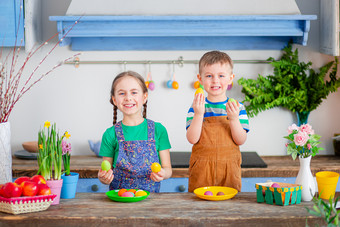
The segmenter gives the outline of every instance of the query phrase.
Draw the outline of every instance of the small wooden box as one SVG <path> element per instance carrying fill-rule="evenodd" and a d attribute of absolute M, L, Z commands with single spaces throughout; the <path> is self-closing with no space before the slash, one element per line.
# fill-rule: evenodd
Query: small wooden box
<path fill-rule="evenodd" d="M 301 192 L 302 186 L 297 184 L 293 184 L 276 182 L 268 182 L 266 183 L 256 183 L 257 202 L 261 203 L 265 202 L 272 205 L 274 205 L 272 204 L 284 206 L 294 204 L 299 204 L 301 201 Z M 272 183 L 276 183 L 280 185 L 280 187 L 278 188 L 271 187 Z"/>

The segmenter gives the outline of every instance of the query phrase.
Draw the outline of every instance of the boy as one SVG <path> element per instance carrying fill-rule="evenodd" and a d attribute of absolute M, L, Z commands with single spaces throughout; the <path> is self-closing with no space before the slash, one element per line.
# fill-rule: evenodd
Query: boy
<path fill-rule="evenodd" d="M 241 154 L 239 148 L 246 140 L 249 129 L 248 119 L 245 108 L 242 103 L 230 101 L 226 94 L 227 87 L 231 84 L 234 78 L 233 69 L 233 63 L 230 57 L 225 53 L 218 51 L 212 51 L 203 55 L 199 62 L 199 74 L 197 77 L 207 93 L 207 98 L 202 94 L 198 93 L 194 98 L 192 106 L 188 112 L 186 127 L 187 131 L 186 136 L 188 141 L 193 144 L 189 167 L 189 193 L 198 187 L 211 186 L 222 186 L 231 187 L 241 191 Z"/>

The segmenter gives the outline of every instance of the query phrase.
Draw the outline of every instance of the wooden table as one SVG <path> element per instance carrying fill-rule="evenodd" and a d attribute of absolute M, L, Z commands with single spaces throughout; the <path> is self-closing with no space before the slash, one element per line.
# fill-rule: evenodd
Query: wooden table
<path fill-rule="evenodd" d="M 256 193 L 243 193 L 241 192 L 231 199 L 222 201 L 208 201 L 200 199 L 192 193 L 151 193 L 149 197 L 142 201 L 134 203 L 121 203 L 112 201 L 105 196 L 107 195 L 100 193 L 77 193 L 76 198 L 72 199 L 61 199 L 60 204 L 51 206 L 45 211 L 15 215 L 0 212 L 0 226 L 113 226 L 276 226 L 305 226 L 307 218 L 309 226 L 321 225 L 324 224 L 322 219 L 311 215 L 306 211 L 305 207 L 312 208 L 313 202 L 303 202 L 296 205 L 282 206 L 270 205 L 263 203 L 256 203 Z"/>
<path fill-rule="evenodd" d="M 291 156 L 260 156 L 267 163 L 268 167 L 266 168 L 242 168 L 242 177 L 296 177 L 298 173 L 300 164 L 298 159 L 292 160 Z M 79 173 L 81 178 L 97 178 L 98 170 L 103 159 L 98 157 L 89 155 L 90 156 L 71 156 L 71 171 Z M 311 169 L 314 176 L 316 172 L 326 170 L 340 173 L 340 156 L 328 155 L 330 156 L 318 155 L 313 157 L 311 163 Z M 13 157 L 12 165 L 13 173 L 13 177 L 28 176 L 32 176 L 37 173 L 38 165 L 36 160 L 24 160 Z M 173 173 L 172 177 L 188 177 L 188 168 L 173 168 Z"/>

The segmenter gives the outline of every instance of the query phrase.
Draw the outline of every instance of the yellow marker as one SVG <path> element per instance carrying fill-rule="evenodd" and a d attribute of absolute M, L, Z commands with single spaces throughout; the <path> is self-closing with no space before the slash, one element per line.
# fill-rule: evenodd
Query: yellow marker
<path fill-rule="evenodd" d="M 155 172 L 156 173 L 160 171 L 161 169 L 161 168 L 160 164 L 155 162 L 156 163 L 152 163 L 151 168 L 152 172 Z"/>
<path fill-rule="evenodd" d="M 204 95 L 204 92 L 202 88 L 197 88 L 199 89 L 196 89 L 195 95 L 198 95 L 196 94 L 200 93 Z"/>

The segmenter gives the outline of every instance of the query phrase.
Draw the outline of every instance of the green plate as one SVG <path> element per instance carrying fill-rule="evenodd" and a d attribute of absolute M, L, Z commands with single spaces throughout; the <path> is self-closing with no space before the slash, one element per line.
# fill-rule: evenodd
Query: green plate
<path fill-rule="evenodd" d="M 134 197 L 124 197 L 118 196 L 118 193 L 119 189 L 115 189 L 117 190 L 113 190 L 106 192 L 106 194 L 111 200 L 119 202 L 124 202 L 128 203 L 141 201 L 147 198 L 150 194 L 150 192 L 145 190 L 144 191 L 148 194 L 144 196 Z"/>

